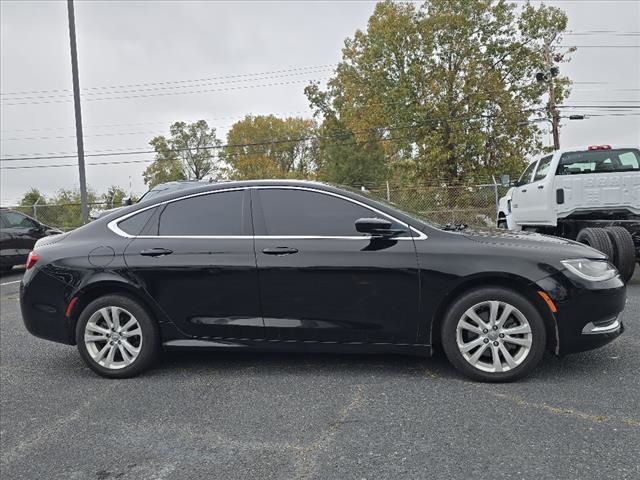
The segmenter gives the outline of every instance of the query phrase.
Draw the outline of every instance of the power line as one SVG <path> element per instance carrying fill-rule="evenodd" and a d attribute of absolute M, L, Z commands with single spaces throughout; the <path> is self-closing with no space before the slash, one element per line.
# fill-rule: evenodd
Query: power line
<path fill-rule="evenodd" d="M 86 100 L 107 99 L 114 98 L 108 95 L 160 91 L 167 91 L 167 94 L 171 94 L 177 89 L 193 88 L 220 85 L 234 84 L 250 82 L 270 80 L 326 72 L 331 69 L 326 69 L 311 70 L 307 72 L 292 73 L 228 81 L 224 81 L 197 83 L 186 85 L 156 87 L 139 89 L 121 90 L 116 90 L 105 92 L 92 92 L 84 93 L 83 96 Z M 2 100 L 12 102 L 25 100 L 58 99 L 69 97 L 68 93 L 60 94 L 33 96 L 13 97 Z"/>
<path fill-rule="evenodd" d="M 233 148 L 241 148 L 263 146 L 271 146 L 280 144 L 295 143 L 316 140 L 332 140 L 338 138 L 344 138 L 344 134 L 324 136 L 310 136 L 291 139 L 274 139 L 266 141 L 240 144 L 226 144 L 201 147 L 204 150 L 213 150 Z M 359 131 L 354 131 L 350 133 L 355 135 L 377 131 L 387 132 L 391 131 L 416 129 L 426 125 L 446 119 L 457 121 L 466 121 L 500 117 L 502 115 L 478 115 L 451 119 L 448 117 L 442 117 L 429 119 L 409 125 L 393 127 L 374 127 Z M 136 151 L 123 149 L 90 153 L 85 155 L 87 157 L 105 157 L 112 156 L 133 155 L 156 154 L 156 150 L 138 150 Z M 42 160 L 65 159 L 75 158 L 75 154 L 72 153 L 60 152 L 60 155 L 40 156 L 13 158 L 0 158 L 0 161 L 25 161 Z M 0 168 L 5 169 L 31 168 L 31 166 L 25 167 L 12 166 Z M 534 119 L 526 123 L 533 123 L 547 119 Z M 368 141 L 388 141 L 388 139 L 382 138 Z M 111 163 L 90 163 L 90 165 L 113 164 Z M 137 162 L 150 162 L 154 160 L 141 160 Z M 614 115 L 617 116 L 629 116 L 637 114 L 629 114 L 627 115 Z M 120 163 L 137 163 L 135 161 Z M 334 144 L 337 145 L 353 145 L 351 144 Z M 65 166 L 63 165 L 50 165 L 53 166 Z M 191 149 L 183 149 L 177 151 L 187 150 Z M 563 108 L 563 106 L 558 106 L 558 108 Z M 606 116 L 604 114 L 597 116 Z"/>
<path fill-rule="evenodd" d="M 82 89 L 82 91 L 89 91 L 128 88 L 146 86 L 151 86 L 188 83 L 239 78 L 243 78 L 255 76 L 263 76 L 296 71 L 311 70 L 322 68 L 327 68 L 336 66 L 338 64 L 325 64 L 315 66 L 299 67 L 263 72 L 255 73 L 237 74 L 196 79 L 177 80 L 171 81 L 148 82 L 129 84 L 125 84 L 89 87 Z M 0 95 L 19 95 L 28 94 L 51 93 L 72 93 L 71 89 L 55 89 L 51 90 L 36 90 L 16 92 L 0 92 Z"/>
<path fill-rule="evenodd" d="M 197 94 L 218 92 L 240 90 L 278 86 L 298 85 L 308 83 L 309 80 L 304 80 L 302 81 L 297 81 L 275 82 L 259 85 L 250 85 L 235 87 L 231 87 L 215 89 L 208 89 L 184 92 L 170 92 L 141 95 L 134 95 L 110 97 L 96 98 L 90 98 L 85 101 L 117 100 L 154 97 L 172 95 L 178 95 Z M 52 104 L 67 103 L 72 100 L 51 100 L 47 101 L 25 102 L 9 103 L 5 103 L 4 106 L 32 105 L 47 104 Z M 316 81 L 324 80 L 324 78 L 312 79 Z"/>
<path fill-rule="evenodd" d="M 200 147 L 200 149 L 207 150 L 213 150 L 227 148 L 239 148 L 274 145 L 315 140 L 327 140 L 344 137 L 344 134 L 327 136 L 309 136 L 292 139 L 274 139 L 266 141 L 238 144 L 225 144 Z M 355 135 L 379 131 L 389 131 L 409 129 L 414 129 L 432 123 L 448 119 L 452 121 L 465 121 L 499 117 L 499 115 L 475 115 L 453 119 L 447 117 L 443 117 L 427 119 L 409 125 L 393 127 L 374 127 L 358 131 L 350 132 Z M 75 154 L 71 152 L 60 152 L 61 155 L 39 156 L 12 158 L 0 158 L 0 161 L 27 161 L 49 159 L 62 159 L 75 158 Z M 103 152 L 86 154 L 87 157 L 95 157 L 148 154 L 155 154 L 156 150 L 140 150 L 136 151 L 126 150 L 121 151 Z M 185 151 L 192 149 L 186 148 L 173 151 Z"/>
<path fill-rule="evenodd" d="M 136 126 L 159 125 L 173 124 L 165 121 L 164 121 L 160 121 L 156 122 L 125 123 L 121 124 L 107 124 L 86 126 L 85 129 L 98 129 Z M 5 133 L 12 132 L 29 132 L 46 131 L 71 130 L 76 127 L 71 126 L 66 127 L 53 127 L 33 129 L 22 129 L 0 130 Z M 231 120 L 242 119 L 249 115 L 254 115 L 251 113 L 242 115 L 207 118 L 203 119 L 208 122 L 223 120 Z M 296 111 L 278 112 L 266 114 L 266 115 L 283 116 L 312 113 L 308 110 L 300 110 Z"/>

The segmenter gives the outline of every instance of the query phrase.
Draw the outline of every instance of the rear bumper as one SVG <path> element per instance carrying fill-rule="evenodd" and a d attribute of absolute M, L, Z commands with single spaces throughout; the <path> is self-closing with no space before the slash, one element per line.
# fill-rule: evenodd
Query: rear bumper
<path fill-rule="evenodd" d="M 622 322 L 622 314 L 626 301 L 626 288 L 619 276 L 613 279 L 602 282 L 588 284 L 580 282 L 567 276 L 563 272 L 559 272 L 537 283 L 553 300 L 558 310 L 553 315 L 557 332 L 556 354 L 563 355 L 594 349 L 610 343 L 624 332 L 624 326 Z"/>
<path fill-rule="evenodd" d="M 70 288 L 61 281 L 41 272 L 33 272 L 25 282 L 24 278 L 20 285 L 20 304 L 23 321 L 27 330 L 35 336 L 52 341 L 70 345 L 75 344 L 74 328 L 71 321 L 65 317 L 65 311 L 69 301 Z"/>

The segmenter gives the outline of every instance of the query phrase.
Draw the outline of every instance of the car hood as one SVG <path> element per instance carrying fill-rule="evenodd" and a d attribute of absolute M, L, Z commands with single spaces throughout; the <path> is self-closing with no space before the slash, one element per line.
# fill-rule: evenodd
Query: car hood
<path fill-rule="evenodd" d="M 463 233 L 466 238 L 480 243 L 499 246 L 507 246 L 519 248 L 554 251 L 561 254 L 567 258 L 580 258 L 605 259 L 608 257 L 601 252 L 590 247 L 572 240 L 531 232 L 515 232 L 495 229 L 493 230 L 470 230 Z"/>

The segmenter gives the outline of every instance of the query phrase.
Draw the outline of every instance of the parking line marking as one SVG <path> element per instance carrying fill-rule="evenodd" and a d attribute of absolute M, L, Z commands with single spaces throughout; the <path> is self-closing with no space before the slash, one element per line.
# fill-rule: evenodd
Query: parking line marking
<path fill-rule="evenodd" d="M 20 280 L 16 280 L 16 281 L 7 282 L 3 283 L 0 283 L 0 286 L 11 285 L 11 284 L 20 283 Z"/>

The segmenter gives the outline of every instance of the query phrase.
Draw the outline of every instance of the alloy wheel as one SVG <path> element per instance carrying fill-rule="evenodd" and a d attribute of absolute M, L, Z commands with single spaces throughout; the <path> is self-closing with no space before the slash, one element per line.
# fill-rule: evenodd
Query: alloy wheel
<path fill-rule="evenodd" d="M 93 360 L 99 365 L 105 368 L 115 370 L 124 368 L 134 363 L 140 353 L 143 339 L 141 327 L 137 319 L 128 311 L 120 307 L 111 306 L 101 308 L 92 314 L 85 327 L 84 340 L 87 351 Z"/>
<path fill-rule="evenodd" d="M 526 317 L 514 306 L 506 302 L 494 300 L 479 303 L 466 310 L 457 323 L 456 332 L 456 340 L 459 351 L 467 362 L 475 368 L 482 371 L 492 373 L 498 373 L 510 371 L 522 364 L 529 354 L 532 344 L 532 329 Z"/>

